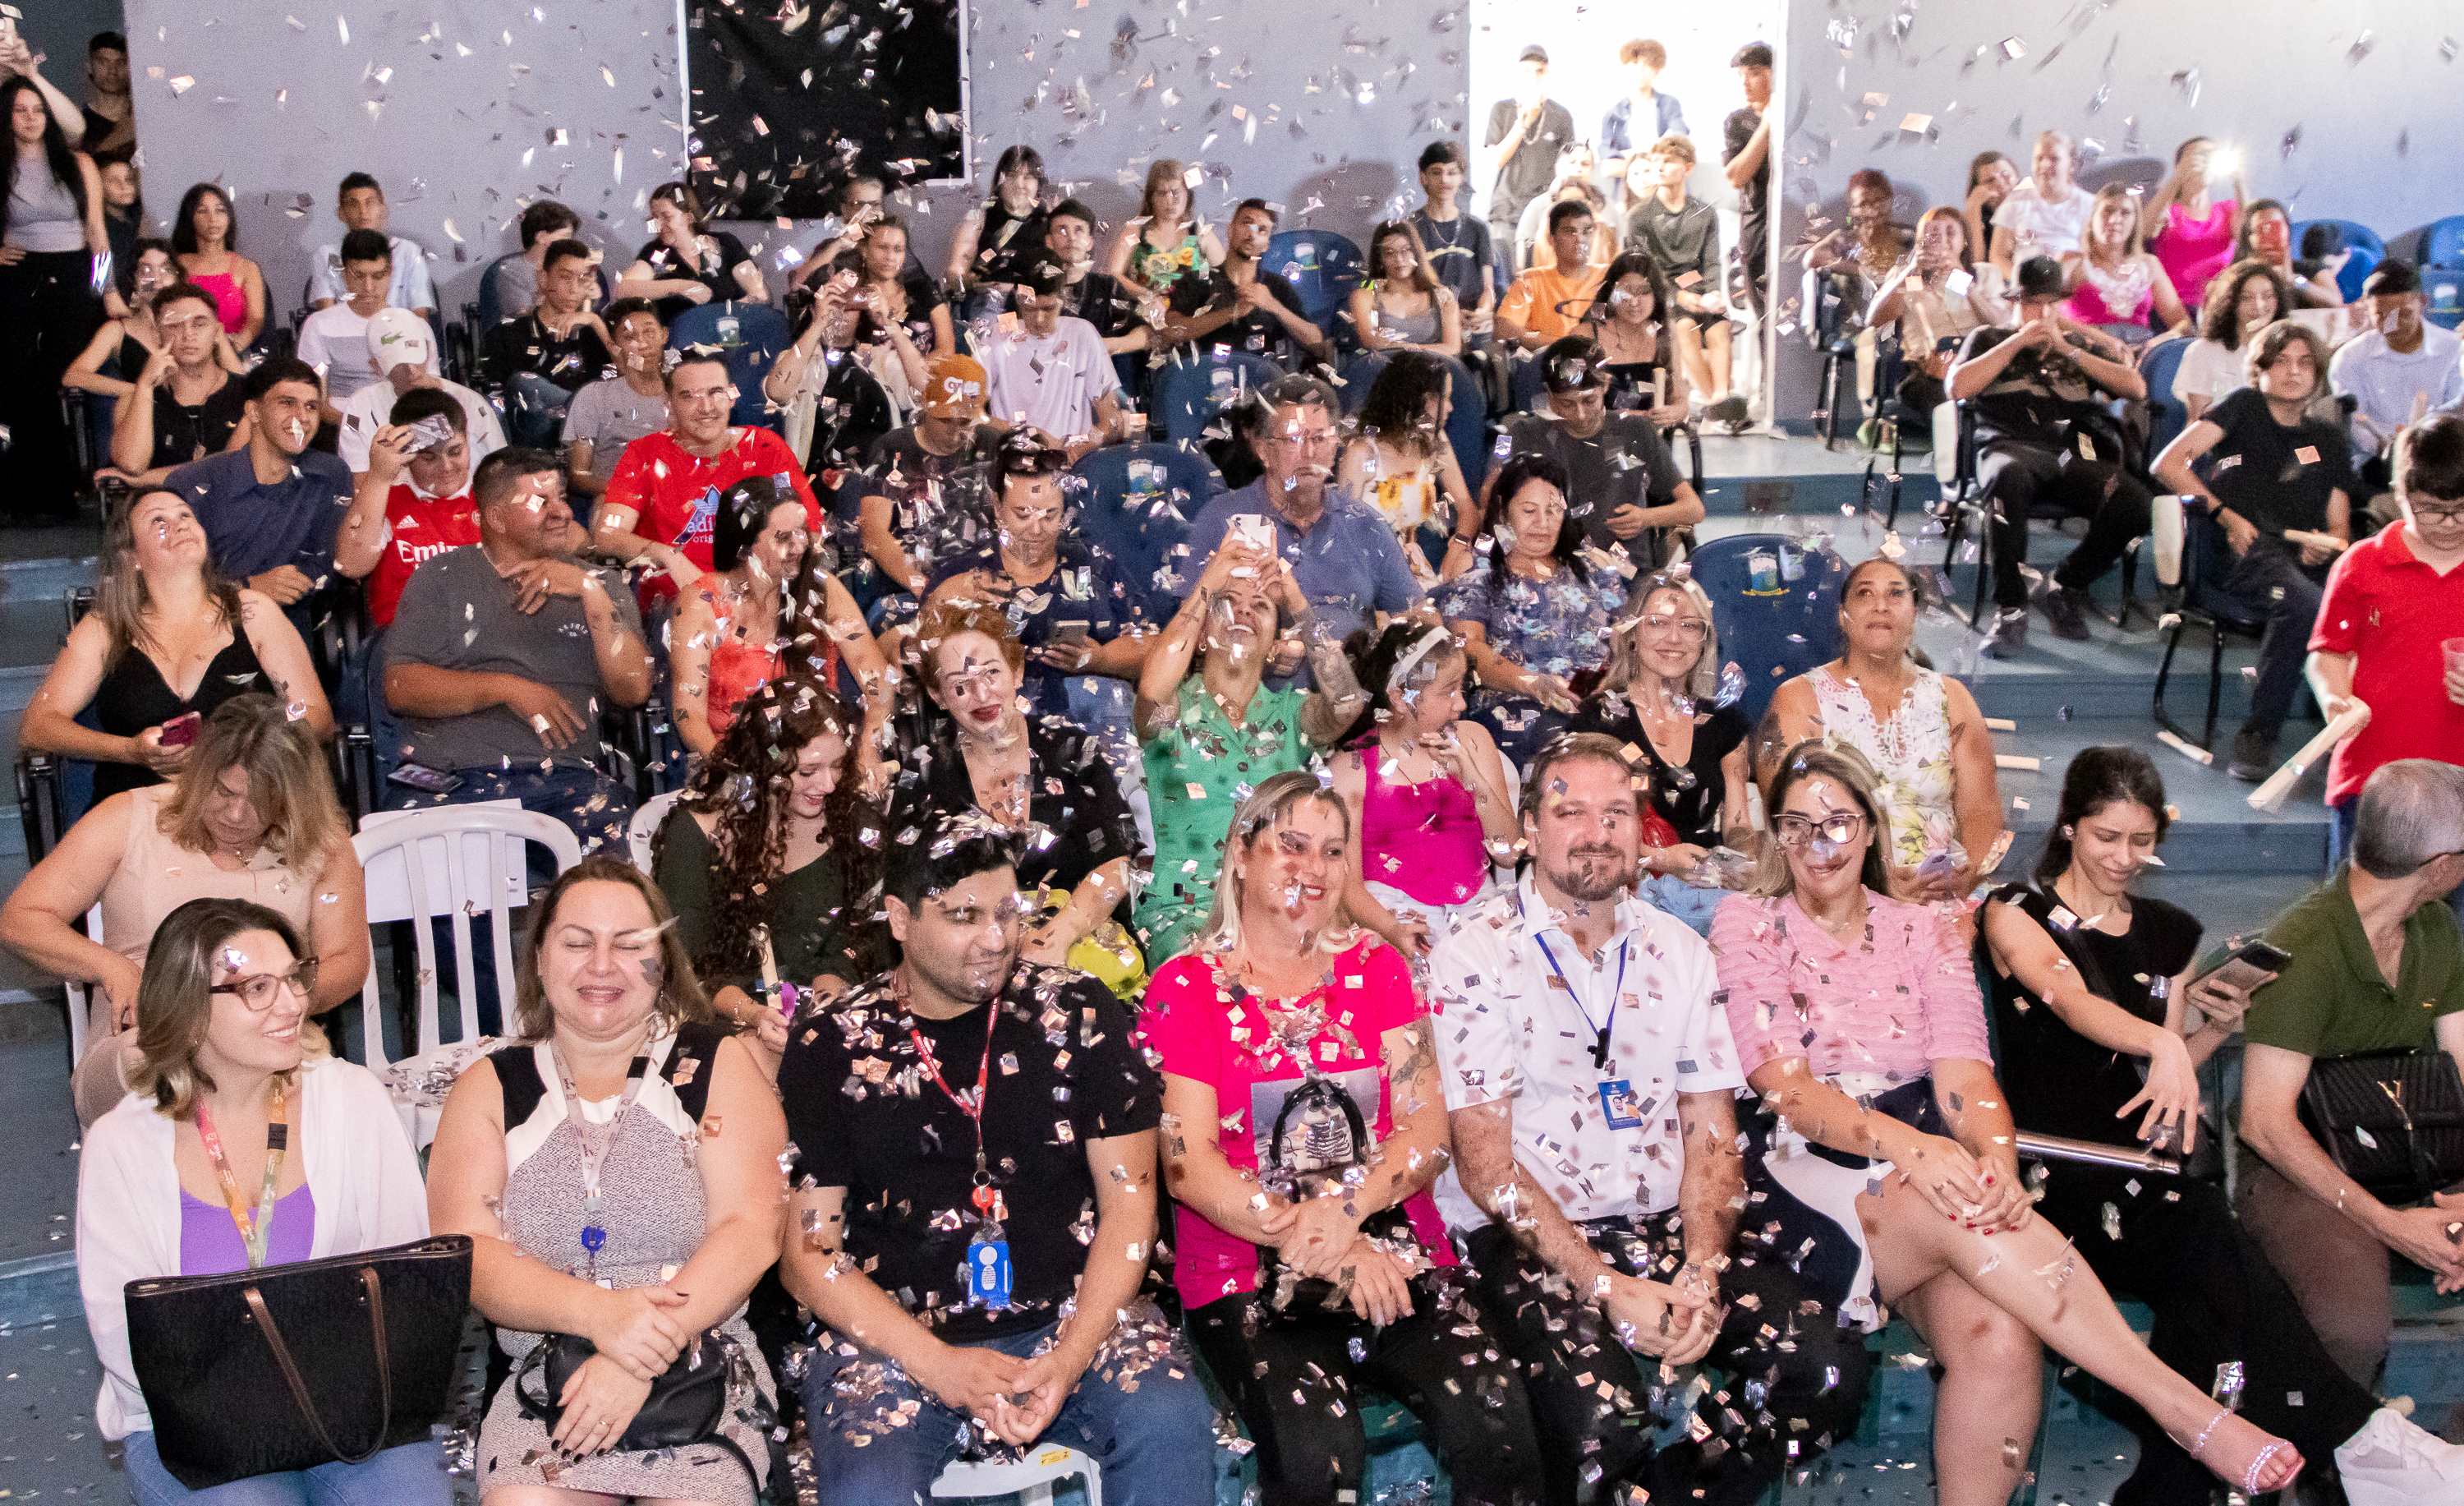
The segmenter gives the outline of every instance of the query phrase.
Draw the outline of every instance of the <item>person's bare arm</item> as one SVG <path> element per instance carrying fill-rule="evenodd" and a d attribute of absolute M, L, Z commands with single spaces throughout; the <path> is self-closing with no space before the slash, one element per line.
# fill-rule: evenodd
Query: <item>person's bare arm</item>
<path fill-rule="evenodd" d="M 2192 332 L 2192 320 L 2167 272 L 2157 258 L 2149 255 L 2144 259 L 2151 272 L 2153 305 L 2167 335 L 2189 336 Z"/>
<path fill-rule="evenodd" d="M 101 367 L 117 350 L 123 336 L 123 328 L 118 321 L 107 321 L 98 328 L 86 345 L 67 367 L 60 380 L 63 387 L 116 398 L 124 397 L 139 389 L 137 383 L 102 375 Z M 117 463 L 118 448 L 115 443 L 114 457 Z M 123 411 L 129 405 L 121 404 Z"/>
<path fill-rule="evenodd" d="M 652 682 L 650 659 L 643 637 L 617 610 L 598 571 L 584 571 L 580 595 L 601 679 L 611 702 L 618 707 L 637 707 L 648 701 Z"/>
<path fill-rule="evenodd" d="M 701 1242 L 667 1285 L 687 1298 L 672 1315 L 688 1332 L 698 1334 L 720 1323 L 740 1307 L 759 1280 L 780 1259 L 781 1208 L 786 1189 L 781 1165 L 786 1145 L 786 1127 L 779 1096 L 745 1038 L 723 1038 L 709 1066 L 713 1074 L 695 1158 L 707 1217 Z"/>
<path fill-rule="evenodd" d="M 2305 675 L 2326 720 L 2331 721 L 2347 709 L 2361 704 L 2353 695 L 2353 680 L 2356 660 L 2353 654 L 2313 651 L 2307 655 Z"/>
<path fill-rule="evenodd" d="M 1991 735 L 1970 693 L 1963 683 L 1946 677 L 1945 684 L 1950 722 L 1954 819 L 1962 848 L 1968 853 L 1967 864 L 1954 880 L 1965 885 L 1956 892 L 1963 895 L 1986 875 L 1982 867 L 1991 850 L 2001 839 L 2004 826 Z"/>
<path fill-rule="evenodd" d="M 116 1025 L 123 1014 L 132 1025 L 140 963 L 87 937 L 83 919 L 99 899 L 123 856 L 135 802 L 125 793 L 103 800 L 61 835 L 57 844 L 26 875 L 0 907 L 0 944 L 51 976 L 102 987 L 112 1007 Z"/>
<path fill-rule="evenodd" d="M 318 879 L 306 929 L 308 945 L 319 963 L 319 981 L 308 1005 L 311 1013 L 321 1013 L 361 995 L 369 976 L 371 954 L 369 925 L 366 913 L 363 871 L 351 841 L 343 836 L 327 851 Z"/>
<path fill-rule="evenodd" d="M 708 673 L 716 623 L 713 606 L 698 592 L 686 594 L 676 609 L 669 633 L 671 690 L 671 702 L 676 733 L 692 754 L 706 758 L 717 742 L 709 718 Z"/>
<path fill-rule="evenodd" d="M 237 276 L 247 301 L 247 308 L 242 327 L 232 339 L 237 345 L 243 348 L 254 345 L 264 329 L 267 321 L 268 298 L 261 271 L 253 260 L 239 258 Z"/>
<path fill-rule="evenodd" d="M 905 550 L 892 529 L 893 506 L 889 497 L 869 494 L 860 499 L 859 533 L 865 551 L 894 587 L 921 597 L 926 587 L 925 577 Z"/>
<path fill-rule="evenodd" d="M 666 574 L 680 589 L 693 585 L 703 572 L 678 547 L 647 538 L 635 531 L 639 514 L 634 506 L 603 498 L 592 519 L 588 547 L 591 553 L 620 562 L 646 561 Z"/>
<path fill-rule="evenodd" d="M 160 748 L 156 728 L 134 737 L 121 737 L 82 725 L 76 720 L 91 703 L 101 683 L 110 630 L 98 612 L 78 621 L 21 718 L 20 743 L 28 750 L 96 762 L 148 764 L 166 774 L 177 767 L 178 760 Z"/>
<path fill-rule="evenodd" d="M 1999 379 L 2010 365 L 2024 349 L 2043 349 L 2050 337 L 2033 333 L 2043 326 L 2032 325 L 2011 335 L 1975 356 L 1955 362 L 1945 378 L 1947 396 L 1955 401 L 1975 397 Z"/>
<path fill-rule="evenodd" d="M 276 694 L 282 698 L 287 708 L 320 742 L 330 742 L 336 732 L 331 709 L 303 637 L 286 613 L 270 599 L 253 589 L 240 590 L 240 631 L 244 632 Z"/>
<path fill-rule="evenodd" d="M 2015 261 L 2016 234 L 2011 227 L 1996 225 L 1991 229 L 1989 259 L 1999 272 L 2007 284 L 2013 279 Z"/>
<path fill-rule="evenodd" d="M 1230 1236 L 1262 1246 L 1276 1246 L 1292 1205 L 1261 1185 L 1254 1172 L 1232 1166 L 1220 1144 L 1219 1099 L 1213 1085 L 1171 1072 L 1168 1067 L 1162 1072 L 1163 1104 L 1159 1144 L 1166 1185 L 1176 1200 Z"/>
<path fill-rule="evenodd" d="M 1679 1093 L 1677 1103 L 1684 1157 L 1678 1200 L 1687 1266 L 1713 1274 L 1724 1268 L 1747 1200 L 1734 1094 L 1726 1090 L 1703 1093 Z"/>
<path fill-rule="evenodd" d="M 1810 684 L 1802 675 L 1784 682 L 1776 693 L 1751 741 L 1753 744 L 1752 762 L 1755 782 L 1766 786 L 1776 773 L 1782 756 L 1800 742 L 1822 735 L 1819 706 Z"/>
<path fill-rule="evenodd" d="M 1724 164 L 1724 175 L 1731 188 L 1740 191 L 1763 169 L 1768 158 L 1771 124 L 1770 112 L 1767 108 L 1761 114 L 1754 130 L 1737 155 Z"/>

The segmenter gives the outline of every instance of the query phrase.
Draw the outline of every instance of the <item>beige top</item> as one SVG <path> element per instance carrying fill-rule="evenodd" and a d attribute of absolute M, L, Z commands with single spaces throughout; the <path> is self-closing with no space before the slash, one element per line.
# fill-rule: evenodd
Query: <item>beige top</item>
<path fill-rule="evenodd" d="M 120 863 L 100 895 L 103 943 L 141 962 L 163 919 L 182 903 L 204 897 L 248 899 L 279 913 L 304 936 L 308 929 L 316 884 L 322 872 L 322 853 L 316 871 L 303 873 L 289 867 L 270 849 L 260 848 L 241 870 L 227 870 L 215 864 L 208 854 L 181 848 L 160 826 L 160 816 L 174 786 L 162 784 L 126 792 L 132 804 L 127 836 Z"/>

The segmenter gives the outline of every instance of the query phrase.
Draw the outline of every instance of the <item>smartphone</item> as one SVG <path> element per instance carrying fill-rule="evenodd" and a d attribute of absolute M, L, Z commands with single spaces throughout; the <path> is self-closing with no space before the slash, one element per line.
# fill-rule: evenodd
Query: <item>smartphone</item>
<path fill-rule="evenodd" d="M 202 721 L 202 714 L 193 711 L 162 724 L 160 741 L 164 747 L 186 747 L 193 744 L 198 737 Z"/>
<path fill-rule="evenodd" d="M 1230 537 L 1235 542 L 1270 554 L 1276 551 L 1276 534 L 1271 520 L 1263 514 L 1243 514 L 1230 519 L 1229 529 Z"/>
<path fill-rule="evenodd" d="M 2268 974 L 2278 973 L 2292 960 L 2289 953 L 2260 939 L 2247 942 L 2215 966 L 2192 981 L 2192 988 L 2211 979 L 2246 991 L 2255 986 Z"/>
<path fill-rule="evenodd" d="M 1958 870 L 1961 860 L 1958 855 L 1947 850 L 1929 853 L 1917 867 L 1915 872 L 1920 878 L 1927 879 L 1952 874 Z"/>
<path fill-rule="evenodd" d="M 1055 645 L 1072 645 L 1084 642 L 1089 637 L 1091 624 L 1082 619 L 1053 622 L 1048 641 Z"/>
<path fill-rule="evenodd" d="M 425 793 L 440 795 L 451 793 L 462 784 L 460 776 L 412 764 L 404 764 L 387 774 L 387 781 Z"/>

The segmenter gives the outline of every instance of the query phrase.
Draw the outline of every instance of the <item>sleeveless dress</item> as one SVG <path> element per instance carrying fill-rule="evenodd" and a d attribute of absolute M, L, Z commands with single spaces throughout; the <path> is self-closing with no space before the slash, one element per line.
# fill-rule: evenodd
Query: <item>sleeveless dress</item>
<path fill-rule="evenodd" d="M 1374 740 L 1358 748 L 1364 772 L 1361 815 L 1361 869 L 1365 882 L 1387 907 L 1439 923 L 1442 912 L 1474 899 L 1485 885 L 1489 870 L 1483 830 L 1472 791 L 1459 780 L 1441 773 L 1417 785 L 1381 775 L 1379 765 L 1388 760 Z"/>
<path fill-rule="evenodd" d="M 2140 343 L 2153 337 L 2146 321 L 2153 305 L 2153 266 L 2145 256 L 2132 256 L 2117 271 L 2108 271 L 2091 259 L 2083 259 L 2080 280 L 2067 302 L 2067 312 L 2080 322 L 2100 327 L 2130 343 Z"/>
<path fill-rule="evenodd" d="M 227 700 L 249 692 L 273 692 L 274 687 L 241 624 L 234 622 L 231 641 L 210 660 L 192 696 L 183 699 L 169 685 L 152 657 L 132 644 L 99 683 L 91 705 L 100 730 L 113 736 L 131 737 L 194 711 L 207 717 Z M 97 802 L 118 793 L 162 783 L 161 777 L 141 764 L 99 762 L 96 766 L 94 796 Z"/>
<path fill-rule="evenodd" d="M 696 1159 L 702 1113 L 722 1031 L 711 1025 L 687 1025 L 649 1045 L 651 1068 L 635 1103 L 619 1123 L 602 1167 L 605 1241 L 595 1265 L 599 1283 L 616 1291 L 656 1284 L 691 1258 L 705 1237 L 706 1212 Z M 671 1450 L 602 1452 L 560 1468 L 552 1482 L 539 1466 L 558 1459 L 547 1424 L 523 1413 L 515 1386 L 539 1387 L 540 1374 L 521 1375 L 522 1362 L 541 1340 L 540 1335 L 498 1327 L 495 1339 L 517 1377 L 495 1387 L 478 1434 L 476 1474 L 482 1493 L 503 1485 L 556 1485 L 567 1490 L 755 1506 L 759 1488 L 729 1450 L 708 1443 Z M 509 1043 L 489 1055 L 503 1090 L 509 1172 L 500 1206 L 505 1236 L 532 1258 L 578 1275 L 584 1273 L 582 1146 L 568 1115 L 550 1046 L 545 1041 Z M 721 1430 L 766 1477 L 777 1393 L 741 1305 L 717 1327 L 723 1353 L 704 1344 L 700 1362 L 733 1366 Z M 584 1104 L 584 1118 L 605 1125 L 616 1099 Z"/>
<path fill-rule="evenodd" d="M 1862 691 L 1825 665 L 1808 675 L 1820 712 L 1822 740 L 1831 747 L 1856 750 L 1873 767 L 1889 827 L 1888 861 L 1910 868 L 1956 841 L 1955 777 L 1951 762 L 1947 686 L 1939 672 L 1920 670 L 1889 718 L 1878 721 Z"/>
<path fill-rule="evenodd" d="M 2203 300 L 2207 285 L 2232 259 L 2238 203 L 2229 199 L 2212 202 L 2207 216 L 2193 219 L 2179 202 L 2167 206 L 2165 225 L 2148 245 L 2167 272 L 2184 304 L 2195 309 Z"/>
<path fill-rule="evenodd" d="M 186 279 L 211 296 L 217 317 L 226 332 L 236 339 L 244 330 L 248 315 L 248 299 L 245 288 L 233 273 L 205 274 L 188 273 Z"/>
<path fill-rule="evenodd" d="M 1129 257 L 1128 269 L 1133 279 L 1158 295 L 1168 294 L 1175 282 L 1186 276 L 1201 280 L 1213 272 L 1199 235 L 1186 233 L 1171 247 L 1157 248 L 1145 240 L 1143 229 Z"/>

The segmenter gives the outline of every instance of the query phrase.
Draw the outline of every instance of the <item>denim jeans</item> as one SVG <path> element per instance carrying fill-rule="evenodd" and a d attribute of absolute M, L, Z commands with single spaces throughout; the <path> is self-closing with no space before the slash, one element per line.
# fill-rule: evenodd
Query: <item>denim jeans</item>
<path fill-rule="evenodd" d="M 307 1470 L 253 1476 L 203 1491 L 192 1491 L 173 1477 L 162 1461 L 151 1429 L 131 1433 L 124 1443 L 124 1466 L 131 1498 L 140 1506 L 446 1506 L 452 1498 L 451 1482 L 444 1473 L 442 1453 L 434 1441 L 422 1441 L 384 1451 L 359 1464 L 332 1463 Z"/>
<path fill-rule="evenodd" d="M 1038 1441 L 1080 1450 L 1099 1464 L 1106 1506 L 1208 1506 L 1215 1498 L 1214 1410 L 1179 1340 L 1151 1308 L 1125 1319 Z M 825 1342 L 811 1356 L 803 1386 L 816 1479 L 821 1500 L 892 1504 L 929 1499 L 933 1480 L 966 1452 L 967 1421 L 892 1362 Z M 1023 1359 L 1054 1336 L 1056 1324 L 978 1345 Z"/>
<path fill-rule="evenodd" d="M 574 393 L 537 372 L 515 372 L 507 388 L 506 415 L 510 440 L 517 445 L 554 448 Z"/>
<path fill-rule="evenodd" d="M 429 794 L 408 791 L 394 801 L 394 809 L 422 809 L 442 804 L 476 804 L 513 798 L 526 810 L 552 816 L 574 831 L 585 854 L 603 848 L 622 857 L 633 804 L 632 791 L 594 767 L 557 763 L 542 770 L 535 763 L 507 768 L 494 765 L 453 770 L 463 783 L 443 800 Z"/>

